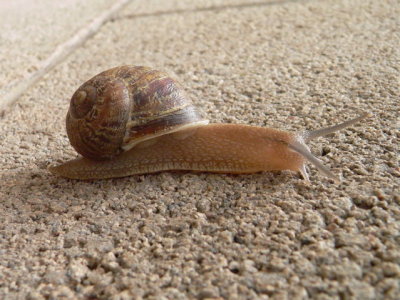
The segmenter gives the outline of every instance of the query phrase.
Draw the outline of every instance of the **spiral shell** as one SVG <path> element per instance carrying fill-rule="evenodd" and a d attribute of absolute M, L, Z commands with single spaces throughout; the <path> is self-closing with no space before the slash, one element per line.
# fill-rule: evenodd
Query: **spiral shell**
<path fill-rule="evenodd" d="M 207 121 L 189 99 L 180 84 L 163 72 L 140 66 L 123 66 L 107 70 L 95 76 L 79 87 L 72 97 L 66 121 L 67 133 L 72 145 L 78 153 L 88 158 L 98 160 L 109 159 L 121 153 L 130 149 L 140 142 L 189 127 L 207 125 Z"/>

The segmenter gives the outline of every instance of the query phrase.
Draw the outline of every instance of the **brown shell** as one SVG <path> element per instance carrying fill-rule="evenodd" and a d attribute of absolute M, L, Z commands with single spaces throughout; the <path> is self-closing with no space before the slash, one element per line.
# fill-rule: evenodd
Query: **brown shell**
<path fill-rule="evenodd" d="M 86 82 L 72 96 L 66 122 L 68 136 L 72 145 L 76 151 L 85 157 L 98 160 L 111 158 L 145 140 L 158 136 L 176 131 L 183 127 L 200 126 L 209 123 L 188 98 L 179 83 L 163 72 L 146 67 L 134 66 L 121 66 L 102 72 Z"/>

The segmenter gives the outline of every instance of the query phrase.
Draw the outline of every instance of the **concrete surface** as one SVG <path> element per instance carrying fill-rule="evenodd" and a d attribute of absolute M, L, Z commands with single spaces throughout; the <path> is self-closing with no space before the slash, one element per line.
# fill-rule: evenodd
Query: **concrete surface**
<path fill-rule="evenodd" d="M 98 14 L 110 6 L 109 1 L 103 0 L 95 0 L 83 1 L 73 0 L 61 1 L 43 0 L 39 1 L 14 0 L 0 2 L 0 64 L 1 68 L 0 77 L 0 90 L 4 90 L 7 86 L 15 83 L 31 72 L 37 69 L 42 61 L 46 59 L 59 44 L 66 40 L 76 31 L 85 25 Z"/>
<path fill-rule="evenodd" d="M 9 299 L 314 299 L 398 299 L 400 295 L 399 194 L 400 178 L 399 159 L 400 35 L 400 4 L 397 0 L 251 1 L 191 1 L 153 1 L 134 1 L 112 21 L 104 25 L 98 33 L 24 94 L 0 120 L 0 298 Z M 374 117 L 340 133 L 311 142 L 311 149 L 337 174 L 342 174 L 343 182 L 338 185 L 319 174 L 310 166 L 311 183 L 307 184 L 296 174 L 287 171 L 241 176 L 219 174 L 165 173 L 91 182 L 72 181 L 54 177 L 47 171 L 47 167 L 77 156 L 67 141 L 64 124 L 70 96 L 81 83 L 98 72 L 121 64 L 141 64 L 165 70 L 178 77 L 188 91 L 214 122 L 231 122 L 273 127 L 294 131 L 321 127 L 354 117 L 360 111 L 370 111 Z M 60 40 L 46 39 L 29 47 L 10 43 L 0 45 L 1 88 L 30 70 L 32 52 L 41 59 L 72 33 L 70 29 L 82 26 L 97 14 L 89 15 L 77 25 L 67 21 L 82 18 L 77 9 L 74 16 L 61 20 Z M 2 37 L 14 35 L 12 25 L 2 30 Z M 106 7 L 106 1 L 90 1 L 96 7 Z M 10 65 L 11 61 L 23 60 L 28 57 L 25 63 Z M 42 33 L 51 37 L 50 28 Z"/>

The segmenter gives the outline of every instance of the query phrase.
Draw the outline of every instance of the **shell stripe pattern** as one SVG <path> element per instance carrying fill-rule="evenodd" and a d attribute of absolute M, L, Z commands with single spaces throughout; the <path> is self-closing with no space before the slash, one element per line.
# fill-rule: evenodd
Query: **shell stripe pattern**
<path fill-rule="evenodd" d="M 132 93 L 131 97 L 132 101 L 130 120 L 128 121 L 126 126 L 127 130 L 124 138 L 123 147 L 128 149 L 130 144 L 135 144 L 140 141 L 151 138 L 151 136 L 158 136 L 162 132 L 166 133 L 174 131 L 179 126 L 204 120 L 204 118 L 199 111 L 188 98 L 181 85 L 165 73 L 154 70 L 146 72 L 134 83 L 129 83 L 129 88 Z"/>

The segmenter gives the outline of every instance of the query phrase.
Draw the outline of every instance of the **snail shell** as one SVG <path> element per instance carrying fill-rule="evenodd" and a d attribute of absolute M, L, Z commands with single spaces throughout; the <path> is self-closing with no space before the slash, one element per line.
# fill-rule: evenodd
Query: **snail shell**
<path fill-rule="evenodd" d="M 97 160 L 111 159 L 122 152 L 130 149 L 139 143 L 159 136 L 181 130 L 185 128 L 200 126 L 208 124 L 208 120 L 204 118 L 202 113 L 193 104 L 179 83 L 163 72 L 146 67 L 138 66 L 123 66 L 107 70 L 95 76 L 86 82 L 73 94 L 66 120 L 67 133 L 72 145 L 78 153 L 87 158 Z"/>

